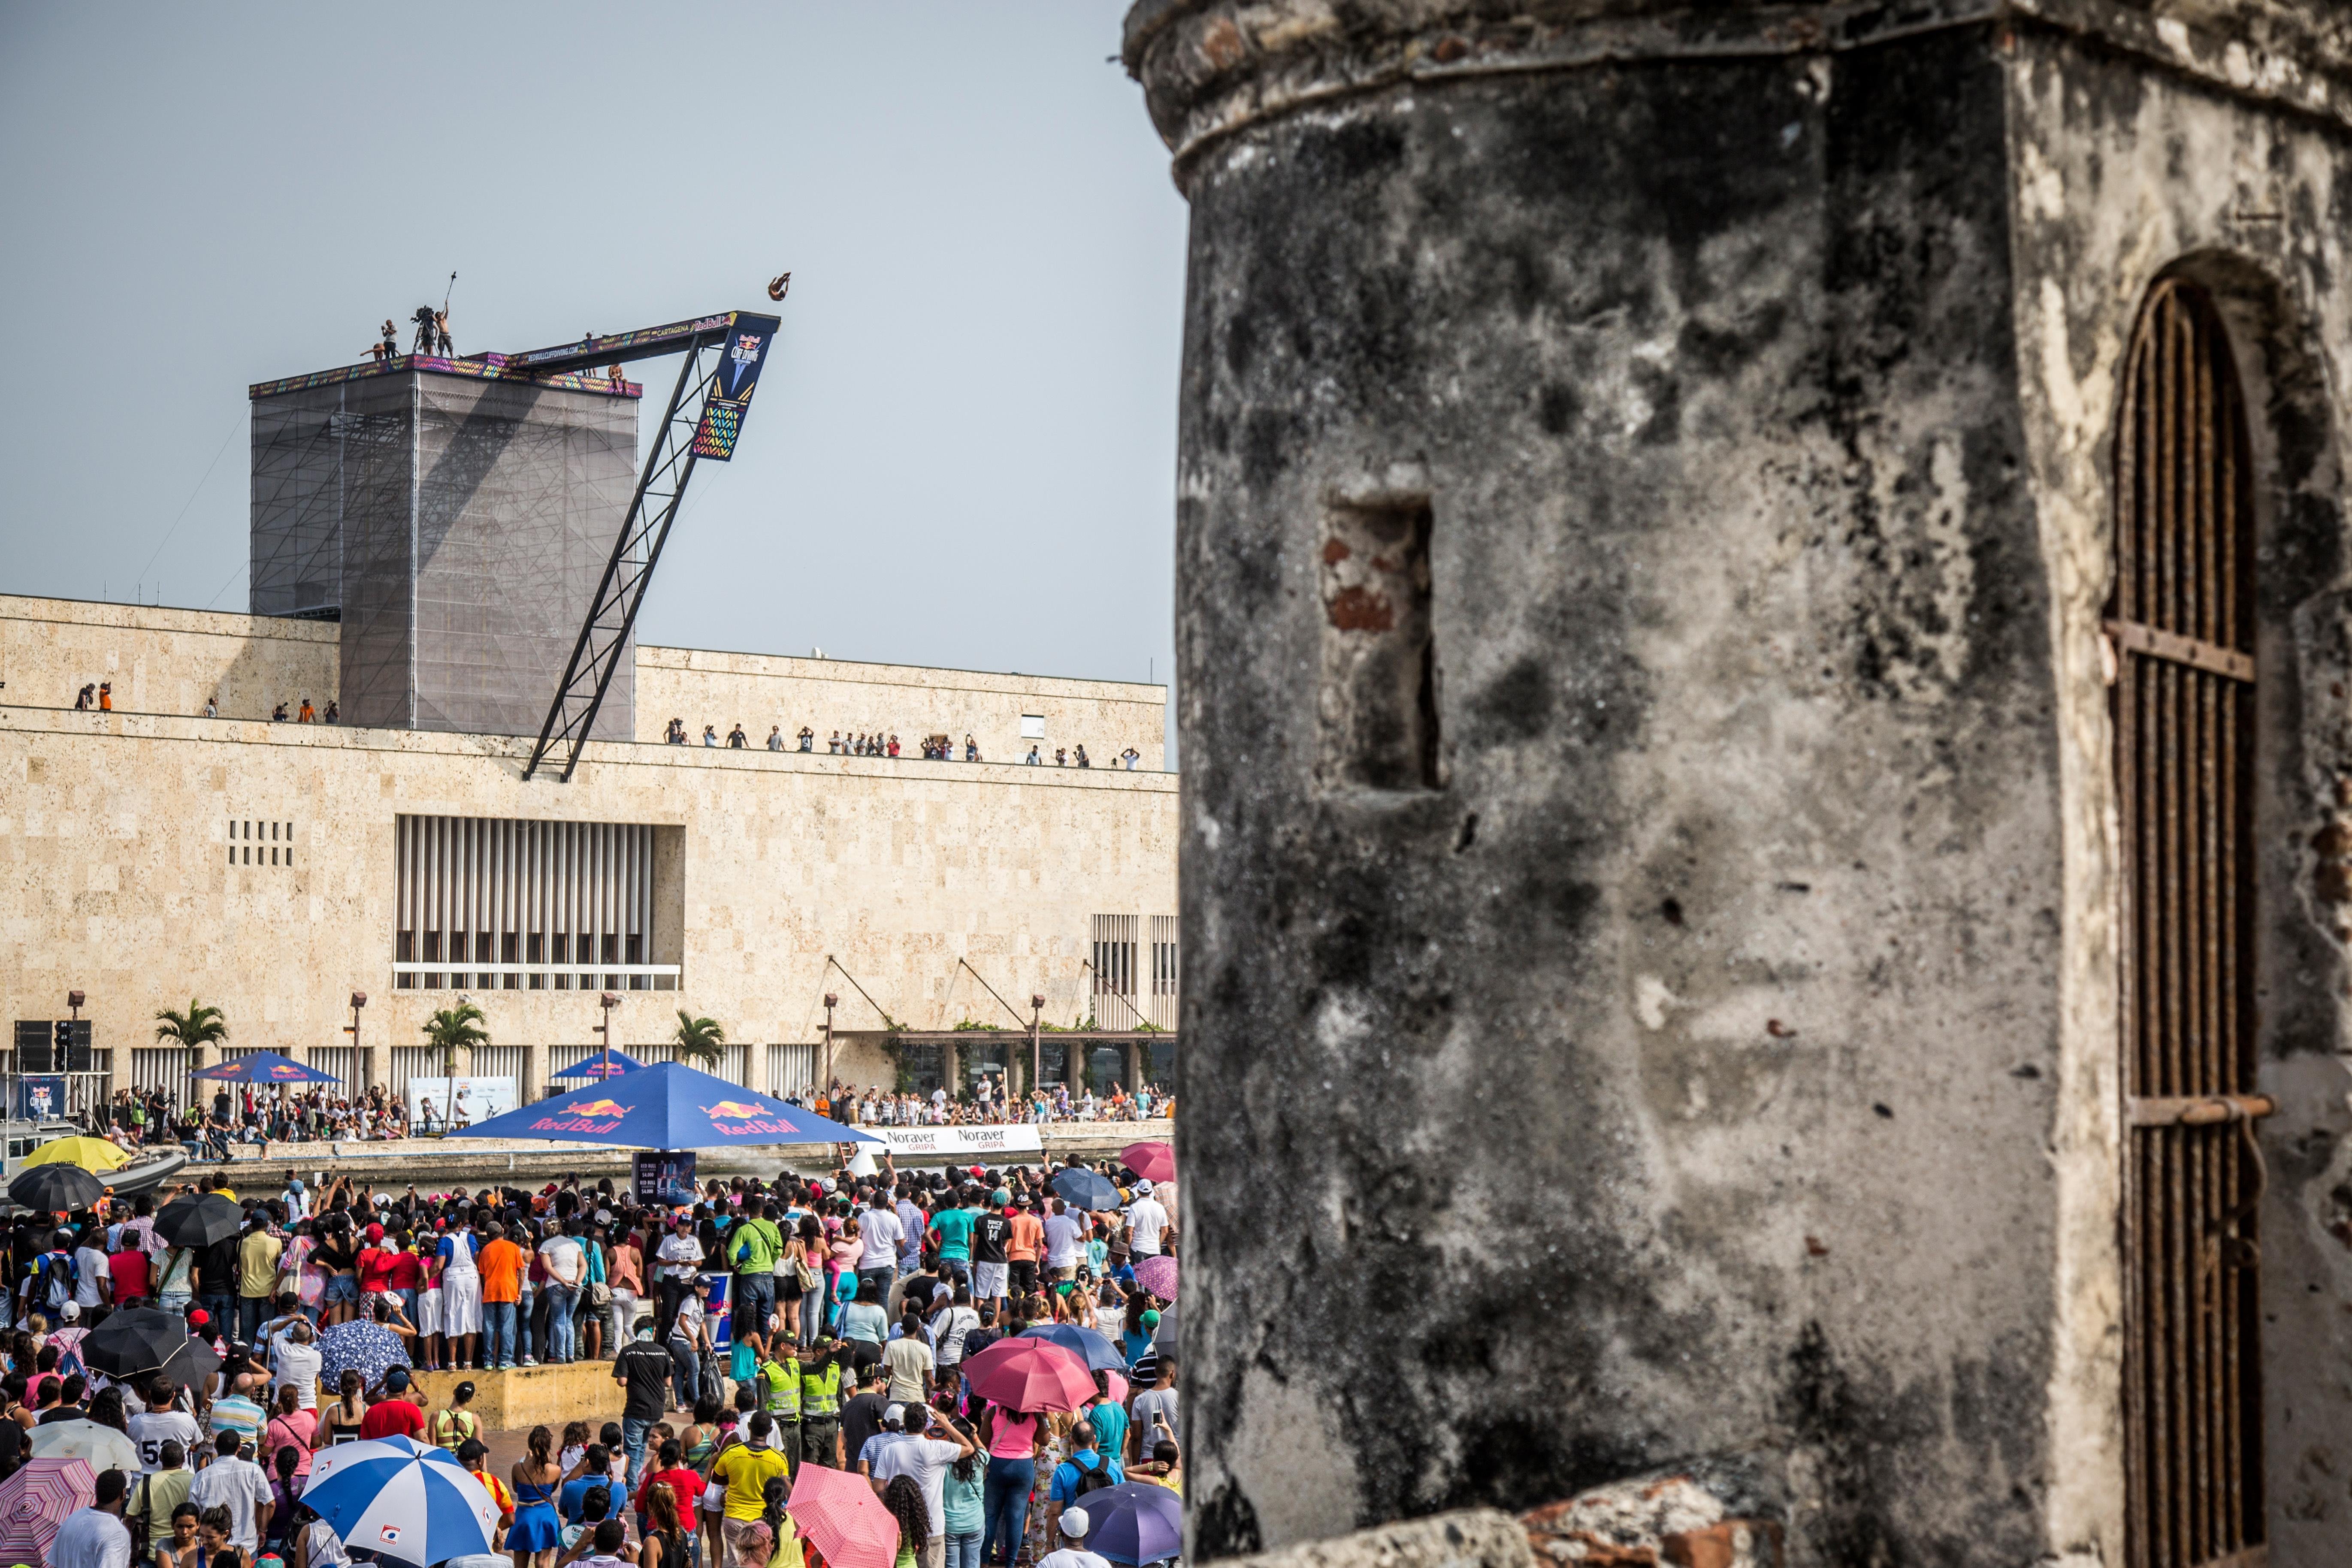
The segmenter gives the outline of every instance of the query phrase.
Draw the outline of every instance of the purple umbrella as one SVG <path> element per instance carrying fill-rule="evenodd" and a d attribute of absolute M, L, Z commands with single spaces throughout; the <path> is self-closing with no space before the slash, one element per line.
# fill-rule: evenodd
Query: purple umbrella
<path fill-rule="evenodd" d="M 1137 1565 L 1161 1562 L 1181 1554 L 1183 1500 L 1171 1489 L 1145 1482 L 1132 1481 L 1087 1493 L 1072 1503 L 1084 1510 L 1089 1521 L 1085 1539 L 1085 1548 L 1116 1563 Z"/>
<path fill-rule="evenodd" d="M 1134 1264 L 1134 1272 L 1138 1284 L 1151 1295 L 1164 1301 L 1175 1301 L 1178 1292 L 1179 1272 L 1177 1259 L 1163 1254 L 1144 1257 Z"/>

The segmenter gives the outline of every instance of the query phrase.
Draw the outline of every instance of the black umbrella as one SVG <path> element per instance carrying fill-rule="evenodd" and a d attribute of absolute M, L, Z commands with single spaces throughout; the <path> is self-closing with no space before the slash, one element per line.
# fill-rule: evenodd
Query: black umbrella
<path fill-rule="evenodd" d="M 208 1246 L 235 1237 L 243 1226 L 245 1214 L 240 1205 L 215 1193 L 176 1199 L 166 1205 L 155 1216 L 153 1230 L 171 1245 L 192 1247 Z"/>
<path fill-rule="evenodd" d="M 97 1175 L 80 1167 L 57 1161 L 26 1168 L 8 1183 L 8 1196 L 26 1208 L 45 1212 L 70 1211 L 93 1205 L 105 1194 L 105 1185 Z"/>
<path fill-rule="evenodd" d="M 1057 1173 L 1050 1184 L 1054 1191 L 1070 1204 L 1085 1212 L 1112 1211 L 1118 1208 L 1121 1201 L 1117 1187 L 1098 1173 L 1082 1168 L 1071 1168 Z"/>
<path fill-rule="evenodd" d="M 157 1308 L 133 1305 L 114 1312 L 84 1337 L 79 1352 L 85 1363 L 119 1379 L 161 1368 L 173 1352 L 190 1341 L 187 1324 L 182 1314 Z"/>
<path fill-rule="evenodd" d="M 207 1378 L 224 1365 L 224 1358 L 204 1341 L 190 1336 L 167 1357 L 156 1373 L 180 1387 L 201 1388 Z"/>

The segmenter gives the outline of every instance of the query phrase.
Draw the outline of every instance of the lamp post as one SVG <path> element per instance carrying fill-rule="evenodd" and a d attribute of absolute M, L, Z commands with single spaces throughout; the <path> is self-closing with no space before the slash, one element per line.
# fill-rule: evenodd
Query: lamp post
<path fill-rule="evenodd" d="M 1040 994 L 1032 994 L 1033 1016 L 1031 1029 L 1032 1057 L 1032 1075 L 1028 1088 L 1033 1091 L 1038 1085 L 1042 1069 L 1041 1043 L 1041 1030 L 1042 1010 L 1045 998 Z M 1067 1068 L 1066 1060 L 1066 1076 Z"/>
<path fill-rule="evenodd" d="M 350 1036 L 354 1054 L 354 1069 L 363 1080 L 371 1078 L 362 1053 L 361 1028 L 361 1011 L 367 1004 L 367 995 L 364 992 L 354 991 L 350 994 L 349 1003 L 352 1012 L 352 1022 L 340 1031 Z M 282 1085 L 279 1097 L 283 1098 Z"/>
<path fill-rule="evenodd" d="M 615 993 L 607 991 L 601 994 L 599 1001 L 604 1021 L 593 1028 L 603 1039 L 599 1082 L 610 1076 L 611 1032 L 611 1016 L 621 1002 L 621 997 Z"/>
<path fill-rule="evenodd" d="M 825 1097 L 829 1112 L 835 1110 L 832 1104 L 833 1067 L 834 1061 L 833 1031 L 833 1014 L 838 1004 L 838 994 L 827 992 L 823 998 L 826 1016 L 824 1029 L 823 1071 L 820 1090 Z"/>

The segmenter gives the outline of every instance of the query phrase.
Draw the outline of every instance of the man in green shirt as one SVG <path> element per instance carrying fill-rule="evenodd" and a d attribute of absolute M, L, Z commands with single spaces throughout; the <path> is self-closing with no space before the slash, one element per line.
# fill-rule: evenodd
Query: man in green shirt
<path fill-rule="evenodd" d="M 934 1217 L 930 1229 L 936 1240 L 940 1272 L 969 1284 L 971 1269 L 971 1237 L 978 1216 L 974 1210 L 979 1201 L 978 1190 L 967 1184 L 960 1193 L 958 1206 L 944 1209 Z"/>
<path fill-rule="evenodd" d="M 784 1248 L 782 1237 L 775 1224 L 766 1216 L 766 1199 L 755 1194 L 745 1200 L 743 1217 L 726 1234 L 723 1255 L 733 1264 L 732 1331 L 752 1345 L 764 1360 L 774 1305 L 774 1263 Z"/>

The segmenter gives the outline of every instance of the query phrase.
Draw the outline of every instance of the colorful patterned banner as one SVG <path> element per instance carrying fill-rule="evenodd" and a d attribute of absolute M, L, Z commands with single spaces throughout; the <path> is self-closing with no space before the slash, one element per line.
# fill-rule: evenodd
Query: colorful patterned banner
<path fill-rule="evenodd" d="M 748 405 L 756 389 L 760 369 L 780 325 L 779 318 L 740 314 L 721 346 L 716 381 L 691 444 L 694 456 L 719 461 L 730 461 Z"/>

